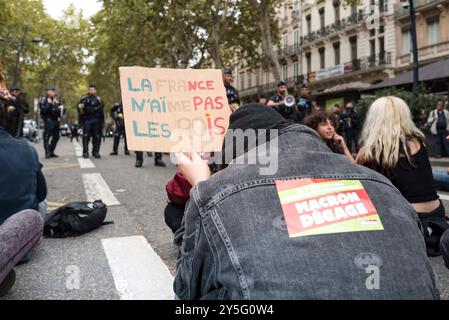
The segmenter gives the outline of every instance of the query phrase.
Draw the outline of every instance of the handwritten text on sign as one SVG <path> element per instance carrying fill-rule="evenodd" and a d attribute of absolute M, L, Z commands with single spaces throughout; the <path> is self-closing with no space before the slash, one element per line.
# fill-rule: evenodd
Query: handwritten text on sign
<path fill-rule="evenodd" d="M 186 70 L 133 67 L 121 67 L 120 76 L 127 139 L 130 150 L 164 152 L 188 151 L 191 144 L 197 151 L 208 152 L 221 150 L 223 138 L 229 123 L 230 110 L 227 101 L 221 70 Z"/>

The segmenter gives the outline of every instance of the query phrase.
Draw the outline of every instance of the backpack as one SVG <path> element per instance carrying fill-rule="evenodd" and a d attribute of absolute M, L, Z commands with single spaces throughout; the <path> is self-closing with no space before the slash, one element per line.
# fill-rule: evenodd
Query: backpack
<path fill-rule="evenodd" d="M 51 238 L 62 238 L 81 235 L 91 231 L 103 225 L 114 223 L 112 222 L 104 222 L 107 212 L 107 207 L 100 199 L 93 202 L 74 202 L 63 206 L 53 211 L 45 217 L 44 224 L 44 237 Z"/>

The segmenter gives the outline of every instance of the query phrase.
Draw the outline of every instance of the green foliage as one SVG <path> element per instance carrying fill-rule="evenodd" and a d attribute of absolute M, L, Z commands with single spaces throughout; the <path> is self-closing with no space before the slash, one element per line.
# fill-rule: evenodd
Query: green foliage
<path fill-rule="evenodd" d="M 26 37 L 26 43 L 21 54 L 19 79 L 18 83 L 23 92 L 27 93 L 29 102 L 32 106 L 32 99 L 44 95 L 44 88 L 50 85 L 57 88 L 60 98 L 63 99 L 71 117 L 75 115 L 73 111 L 84 89 L 86 72 L 85 68 L 87 49 L 89 42 L 86 36 L 89 25 L 88 21 L 82 18 L 81 14 L 76 12 L 73 6 L 69 7 L 61 20 L 53 20 L 45 11 L 41 1 L 13 0 L 2 0 L 0 4 L 0 37 L 9 40 L 5 42 L 0 42 L 0 55 L 5 71 L 5 80 L 8 85 L 12 85 L 17 51 L 19 47 L 19 43 L 24 34 L 25 26 L 28 26 L 28 33 Z M 39 44 L 35 44 L 30 41 L 35 38 L 40 38 L 43 42 Z"/>
<path fill-rule="evenodd" d="M 364 120 L 370 105 L 378 98 L 386 96 L 395 96 L 404 100 L 409 106 L 415 123 L 420 127 L 424 125 L 427 119 L 427 116 L 431 110 L 435 108 L 437 100 L 441 98 L 439 95 L 430 93 L 426 87 L 423 84 L 420 88 L 420 94 L 415 97 L 413 92 L 402 89 L 399 89 L 392 87 L 376 91 L 374 95 L 362 97 L 355 105 L 357 111 Z"/>

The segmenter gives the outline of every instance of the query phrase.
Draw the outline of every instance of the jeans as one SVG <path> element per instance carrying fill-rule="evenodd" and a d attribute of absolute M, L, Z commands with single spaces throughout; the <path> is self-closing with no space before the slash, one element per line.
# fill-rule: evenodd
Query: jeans
<path fill-rule="evenodd" d="M 449 175 L 447 171 L 439 169 L 432 169 L 433 176 L 434 180 L 438 187 L 442 188 L 445 191 L 449 191 Z"/>

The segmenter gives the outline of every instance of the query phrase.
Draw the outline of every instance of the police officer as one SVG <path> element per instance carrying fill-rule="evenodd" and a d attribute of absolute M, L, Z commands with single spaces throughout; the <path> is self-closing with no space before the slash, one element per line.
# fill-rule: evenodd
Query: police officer
<path fill-rule="evenodd" d="M 100 97 L 98 97 L 95 85 L 89 85 L 88 95 L 82 98 L 78 107 L 79 119 L 79 123 L 81 124 L 83 131 L 83 158 L 89 158 L 89 142 L 92 137 L 93 146 L 92 155 L 96 158 L 101 158 L 99 153 L 100 149 L 102 134 L 104 123 L 104 104 Z"/>
<path fill-rule="evenodd" d="M 54 158 L 58 157 L 54 152 L 55 149 L 60 136 L 60 124 L 61 110 L 59 101 L 56 98 L 56 92 L 54 88 L 51 87 L 46 89 L 46 97 L 40 100 L 39 105 L 40 114 L 43 119 L 44 123 L 44 132 L 43 136 L 45 153 L 47 158 Z"/>
<path fill-rule="evenodd" d="M 226 91 L 229 106 L 230 106 L 232 112 L 233 112 L 239 108 L 241 103 L 240 99 L 239 94 L 236 88 L 232 86 L 232 83 L 234 79 L 233 76 L 232 69 L 226 67 L 223 71 L 223 80 Z"/>
<path fill-rule="evenodd" d="M 124 151 L 126 155 L 130 154 L 128 150 L 126 137 L 125 130 L 124 117 L 123 106 L 122 102 L 116 102 L 110 110 L 110 115 L 111 117 L 115 122 L 116 127 L 114 135 L 113 150 L 110 154 L 112 156 L 118 155 L 118 148 L 120 141 L 121 136 L 125 137 L 124 138 Z"/>
<path fill-rule="evenodd" d="M 162 159 L 162 153 L 155 152 L 155 166 L 165 167 L 166 165 L 164 161 Z M 135 167 L 138 168 L 142 167 L 143 163 L 143 152 L 139 151 L 136 151 L 136 160 Z M 148 152 L 147 151 L 147 155 L 150 157 L 152 157 L 152 153 Z"/>
<path fill-rule="evenodd" d="M 314 110 L 312 101 L 311 96 L 311 90 L 304 84 L 300 89 L 300 94 L 299 96 L 296 100 L 296 104 L 293 109 L 293 114 L 291 118 L 296 122 L 302 124 L 305 118 L 306 117 L 311 114 Z"/>
<path fill-rule="evenodd" d="M 19 116 L 20 117 L 19 122 L 20 127 L 19 130 L 19 136 L 22 137 L 23 135 L 24 115 L 29 113 L 30 107 L 29 109 L 29 104 L 27 103 L 25 94 L 23 94 L 18 86 L 13 86 L 10 88 L 11 96 L 18 102 L 16 103 L 19 107 L 19 111 L 20 109 Z"/>

